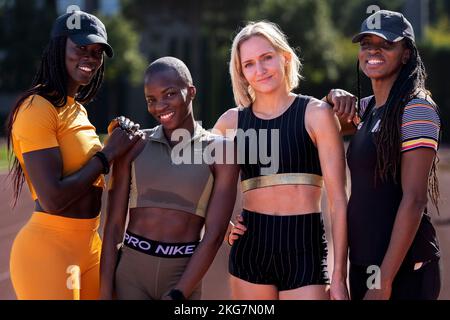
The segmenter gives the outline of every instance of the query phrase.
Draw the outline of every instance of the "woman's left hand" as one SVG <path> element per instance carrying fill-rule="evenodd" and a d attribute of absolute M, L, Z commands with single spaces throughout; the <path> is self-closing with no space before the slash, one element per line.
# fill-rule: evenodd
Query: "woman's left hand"
<path fill-rule="evenodd" d="M 138 135 L 142 137 L 143 133 L 140 129 L 140 125 L 123 116 L 119 116 L 112 120 L 108 126 L 107 131 L 110 136 L 112 132 L 115 128 L 119 127 L 126 131 L 128 133 L 133 136 Z"/>
<path fill-rule="evenodd" d="M 333 300 L 349 300 L 349 296 L 345 279 L 341 280 L 332 280 L 330 288 L 330 299 Z"/>

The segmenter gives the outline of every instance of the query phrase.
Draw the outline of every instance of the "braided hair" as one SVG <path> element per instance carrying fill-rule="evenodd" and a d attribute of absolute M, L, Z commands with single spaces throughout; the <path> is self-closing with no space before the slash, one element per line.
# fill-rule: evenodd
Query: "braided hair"
<path fill-rule="evenodd" d="M 30 96 L 39 95 L 51 102 L 56 107 L 63 107 L 67 102 L 67 89 L 68 75 L 65 63 L 67 37 L 63 36 L 52 38 L 43 52 L 39 68 L 32 82 L 32 86 L 20 96 L 13 106 L 11 111 L 8 116 L 6 123 L 7 146 L 10 164 L 10 169 L 8 177 L 11 177 L 13 184 L 13 206 L 16 205 L 24 183 L 24 174 L 19 162 L 12 152 L 12 128 L 19 108 Z M 100 67 L 89 84 L 85 86 L 81 86 L 76 95 L 75 100 L 83 104 L 89 103 L 94 98 L 102 83 L 104 74 L 104 62 Z"/>
<path fill-rule="evenodd" d="M 431 95 L 425 86 L 427 75 L 425 68 L 415 43 L 406 38 L 405 45 L 411 52 L 410 58 L 407 63 L 403 66 L 392 88 L 391 88 L 381 120 L 379 133 L 375 139 L 377 158 L 375 177 L 384 182 L 390 176 L 395 182 L 400 172 L 401 156 L 401 126 L 405 105 L 414 98 L 424 94 L 426 98 Z M 438 213 L 439 213 L 438 203 L 440 195 L 439 190 L 439 185 L 436 171 L 439 160 L 436 155 L 432 165 L 428 181 L 428 194 Z M 357 63 L 358 83 L 358 108 L 360 111 L 361 89 L 361 80 L 359 62 Z M 439 109 L 435 103 L 428 99 L 433 105 L 436 111 L 439 113 Z"/>

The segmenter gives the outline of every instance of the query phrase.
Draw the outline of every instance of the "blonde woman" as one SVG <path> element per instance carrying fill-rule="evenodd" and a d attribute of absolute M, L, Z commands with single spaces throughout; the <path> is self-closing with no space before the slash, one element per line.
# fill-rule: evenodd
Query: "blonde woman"
<path fill-rule="evenodd" d="M 347 239 L 344 148 L 339 132 L 339 123 L 328 104 L 312 97 L 295 94 L 291 91 L 299 85 L 301 63 L 281 30 L 271 22 L 261 21 L 248 23 L 234 38 L 231 52 L 230 71 L 236 107 L 228 110 L 221 116 L 215 126 L 222 134 L 236 138 L 238 143 L 243 196 L 243 208 L 242 217 L 246 230 L 234 243 L 231 249 L 229 263 L 233 299 L 330 299 L 348 299 L 346 284 Z M 334 265 L 330 290 L 327 269 L 327 246 L 321 212 L 321 198 L 323 182 L 327 189 L 331 220 L 334 250 Z"/>

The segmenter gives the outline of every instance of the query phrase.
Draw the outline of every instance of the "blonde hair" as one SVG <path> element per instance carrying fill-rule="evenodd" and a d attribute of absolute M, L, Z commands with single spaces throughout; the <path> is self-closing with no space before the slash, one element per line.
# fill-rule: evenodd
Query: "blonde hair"
<path fill-rule="evenodd" d="M 289 92 L 297 87 L 302 77 L 300 73 L 302 65 L 298 57 L 288 43 L 286 36 L 275 23 L 264 21 L 250 22 L 235 36 L 232 44 L 229 68 L 232 84 L 234 99 L 237 106 L 248 107 L 255 99 L 255 94 L 253 90 L 246 80 L 242 72 L 240 57 L 240 44 L 254 36 L 262 36 L 272 45 L 277 52 L 283 53 L 287 53 L 291 58 L 285 69 L 286 78 L 286 82 Z"/>

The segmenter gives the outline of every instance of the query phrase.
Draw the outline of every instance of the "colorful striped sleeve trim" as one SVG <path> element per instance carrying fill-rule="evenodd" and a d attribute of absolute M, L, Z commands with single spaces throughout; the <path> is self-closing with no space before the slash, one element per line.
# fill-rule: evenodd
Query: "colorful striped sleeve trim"
<path fill-rule="evenodd" d="M 418 138 L 420 139 L 416 139 L 408 141 L 402 143 L 402 146 L 401 151 L 403 152 L 419 148 L 430 148 L 435 150 L 436 152 L 438 149 L 438 142 L 432 139 L 424 138 Z"/>
<path fill-rule="evenodd" d="M 405 108 L 402 120 L 401 132 L 402 138 L 402 145 L 401 150 L 402 152 L 420 148 L 430 148 L 437 151 L 439 145 L 438 140 L 439 142 L 440 124 L 441 124 L 439 116 L 435 108 L 427 101 L 423 99 L 412 99 Z"/>

